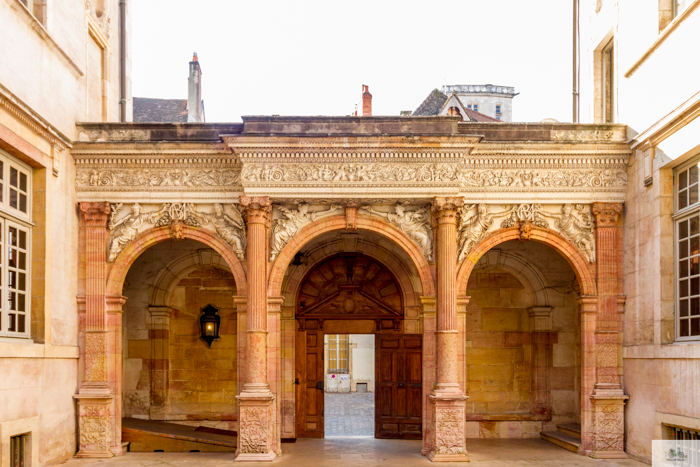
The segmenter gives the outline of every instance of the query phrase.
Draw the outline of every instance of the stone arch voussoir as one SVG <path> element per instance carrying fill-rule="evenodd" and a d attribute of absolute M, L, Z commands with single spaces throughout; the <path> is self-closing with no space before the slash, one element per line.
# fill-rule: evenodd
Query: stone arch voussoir
<path fill-rule="evenodd" d="M 139 256 L 150 247 L 167 240 L 172 240 L 170 226 L 151 228 L 137 235 L 120 253 L 115 260 L 109 267 L 106 292 L 108 296 L 118 296 L 122 294 L 123 284 L 130 267 Z M 232 273 L 235 281 L 238 295 L 246 295 L 247 285 L 245 268 L 228 244 L 211 232 L 203 229 L 186 226 L 182 229 L 183 238 L 198 241 L 212 248 L 221 256 Z"/>
<path fill-rule="evenodd" d="M 330 216 L 307 225 L 284 247 L 272 264 L 270 271 L 268 292 L 269 296 L 281 296 L 282 288 L 285 273 L 295 254 L 305 245 L 315 238 L 325 233 L 347 229 L 346 216 Z M 357 230 L 366 230 L 379 234 L 392 241 L 408 255 L 417 270 L 421 285 L 423 296 L 435 296 L 435 286 L 433 274 L 430 265 L 420 249 L 407 235 L 396 227 L 383 220 L 364 215 L 358 215 L 356 224 Z"/>
<path fill-rule="evenodd" d="M 594 263 L 590 263 L 581 251 L 569 241 L 554 230 L 541 228 L 533 226 L 531 233 L 530 240 L 539 242 L 550 246 L 563 256 L 575 272 L 581 288 L 581 294 L 585 296 L 596 296 L 595 270 Z M 512 240 L 520 240 L 520 230 L 517 226 L 511 228 L 499 229 L 484 239 L 472 249 L 465 260 L 459 266 L 457 277 L 457 286 L 459 291 L 466 290 L 468 279 L 478 260 L 491 249 L 497 245 Z"/>

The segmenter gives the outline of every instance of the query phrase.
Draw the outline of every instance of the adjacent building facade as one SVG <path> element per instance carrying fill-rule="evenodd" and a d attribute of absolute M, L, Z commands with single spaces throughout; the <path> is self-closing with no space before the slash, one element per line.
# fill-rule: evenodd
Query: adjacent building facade
<path fill-rule="evenodd" d="M 121 418 L 130 417 L 238 431 L 237 460 L 269 460 L 283 454 L 282 438 L 323 437 L 324 344 L 328 336 L 363 334 L 374 338 L 375 437 L 422 440 L 421 452 L 434 461 L 468 460 L 469 438 L 536 438 L 563 425 L 580 425 L 580 453 L 598 458 L 632 457 L 649 461 L 652 439 L 693 436 L 700 428 L 697 398 L 700 350 L 700 232 L 697 62 L 677 60 L 680 47 L 700 43 L 700 1 L 582 0 L 582 124 L 507 122 L 512 88 L 482 91 L 504 99 L 500 122 L 469 106 L 471 90 L 455 87 L 431 94 L 414 117 L 372 117 L 368 89 L 361 117 L 244 117 L 242 123 L 116 123 L 121 114 L 130 120 L 129 86 L 118 78 L 131 65 L 119 57 L 119 37 L 128 39 L 128 8 L 121 19 L 117 1 L 57 2 L 0 1 L 0 53 L 6 66 L 0 67 L 0 225 L 2 292 L 0 319 L 0 411 L 0 464 L 7 464 L 17 441 L 27 447 L 26 466 L 50 465 L 72 456 L 107 457 L 123 454 Z M 190 62 L 191 92 L 201 88 L 199 63 Z M 671 71 L 674 83 L 655 88 Z M 657 100 L 650 109 L 649 90 Z"/>

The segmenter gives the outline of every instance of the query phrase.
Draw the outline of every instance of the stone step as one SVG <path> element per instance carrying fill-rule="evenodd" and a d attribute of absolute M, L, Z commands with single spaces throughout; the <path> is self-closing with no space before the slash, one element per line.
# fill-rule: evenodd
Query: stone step
<path fill-rule="evenodd" d="M 580 439 L 581 435 L 581 425 L 574 423 L 569 423 L 565 424 L 561 424 L 557 425 L 557 430 L 563 433 L 576 437 Z"/>
<path fill-rule="evenodd" d="M 559 431 L 548 431 L 546 432 L 541 432 L 541 438 L 559 446 L 572 452 L 577 453 L 580 447 L 581 442 L 580 438 L 563 433 Z"/>
<path fill-rule="evenodd" d="M 129 450 L 130 442 L 123 442 L 121 443 L 122 447 L 122 455 L 125 454 L 130 451 Z"/>
<path fill-rule="evenodd" d="M 236 450 L 237 442 L 237 437 L 224 434 L 234 432 L 212 429 L 198 430 L 197 427 L 164 422 L 127 418 L 123 418 L 122 423 L 122 441 L 129 443 L 129 452 L 148 452 L 161 451 L 166 452 L 219 451 L 232 452 Z"/>

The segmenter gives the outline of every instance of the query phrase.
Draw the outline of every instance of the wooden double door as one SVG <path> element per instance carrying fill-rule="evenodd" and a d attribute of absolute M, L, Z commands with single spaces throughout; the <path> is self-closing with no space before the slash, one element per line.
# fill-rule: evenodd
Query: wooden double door
<path fill-rule="evenodd" d="M 375 334 L 375 437 L 387 439 L 422 439 L 422 336 L 406 334 Z M 324 331 L 319 329 L 302 329 L 297 332 L 295 385 L 296 389 L 296 421 L 297 437 L 323 438 L 324 434 Z"/>

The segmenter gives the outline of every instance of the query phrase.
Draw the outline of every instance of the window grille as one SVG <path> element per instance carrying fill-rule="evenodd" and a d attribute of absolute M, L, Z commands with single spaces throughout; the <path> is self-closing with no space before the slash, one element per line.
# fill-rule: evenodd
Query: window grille
<path fill-rule="evenodd" d="M 26 463 L 26 454 L 27 434 L 22 435 L 14 436 L 10 438 L 10 467 L 25 467 Z"/>
<path fill-rule="evenodd" d="M 682 451 L 687 457 L 684 461 L 683 465 L 687 465 L 691 466 L 700 465 L 700 432 L 679 427 L 671 426 L 673 440 L 675 441 L 675 451 Z"/>

